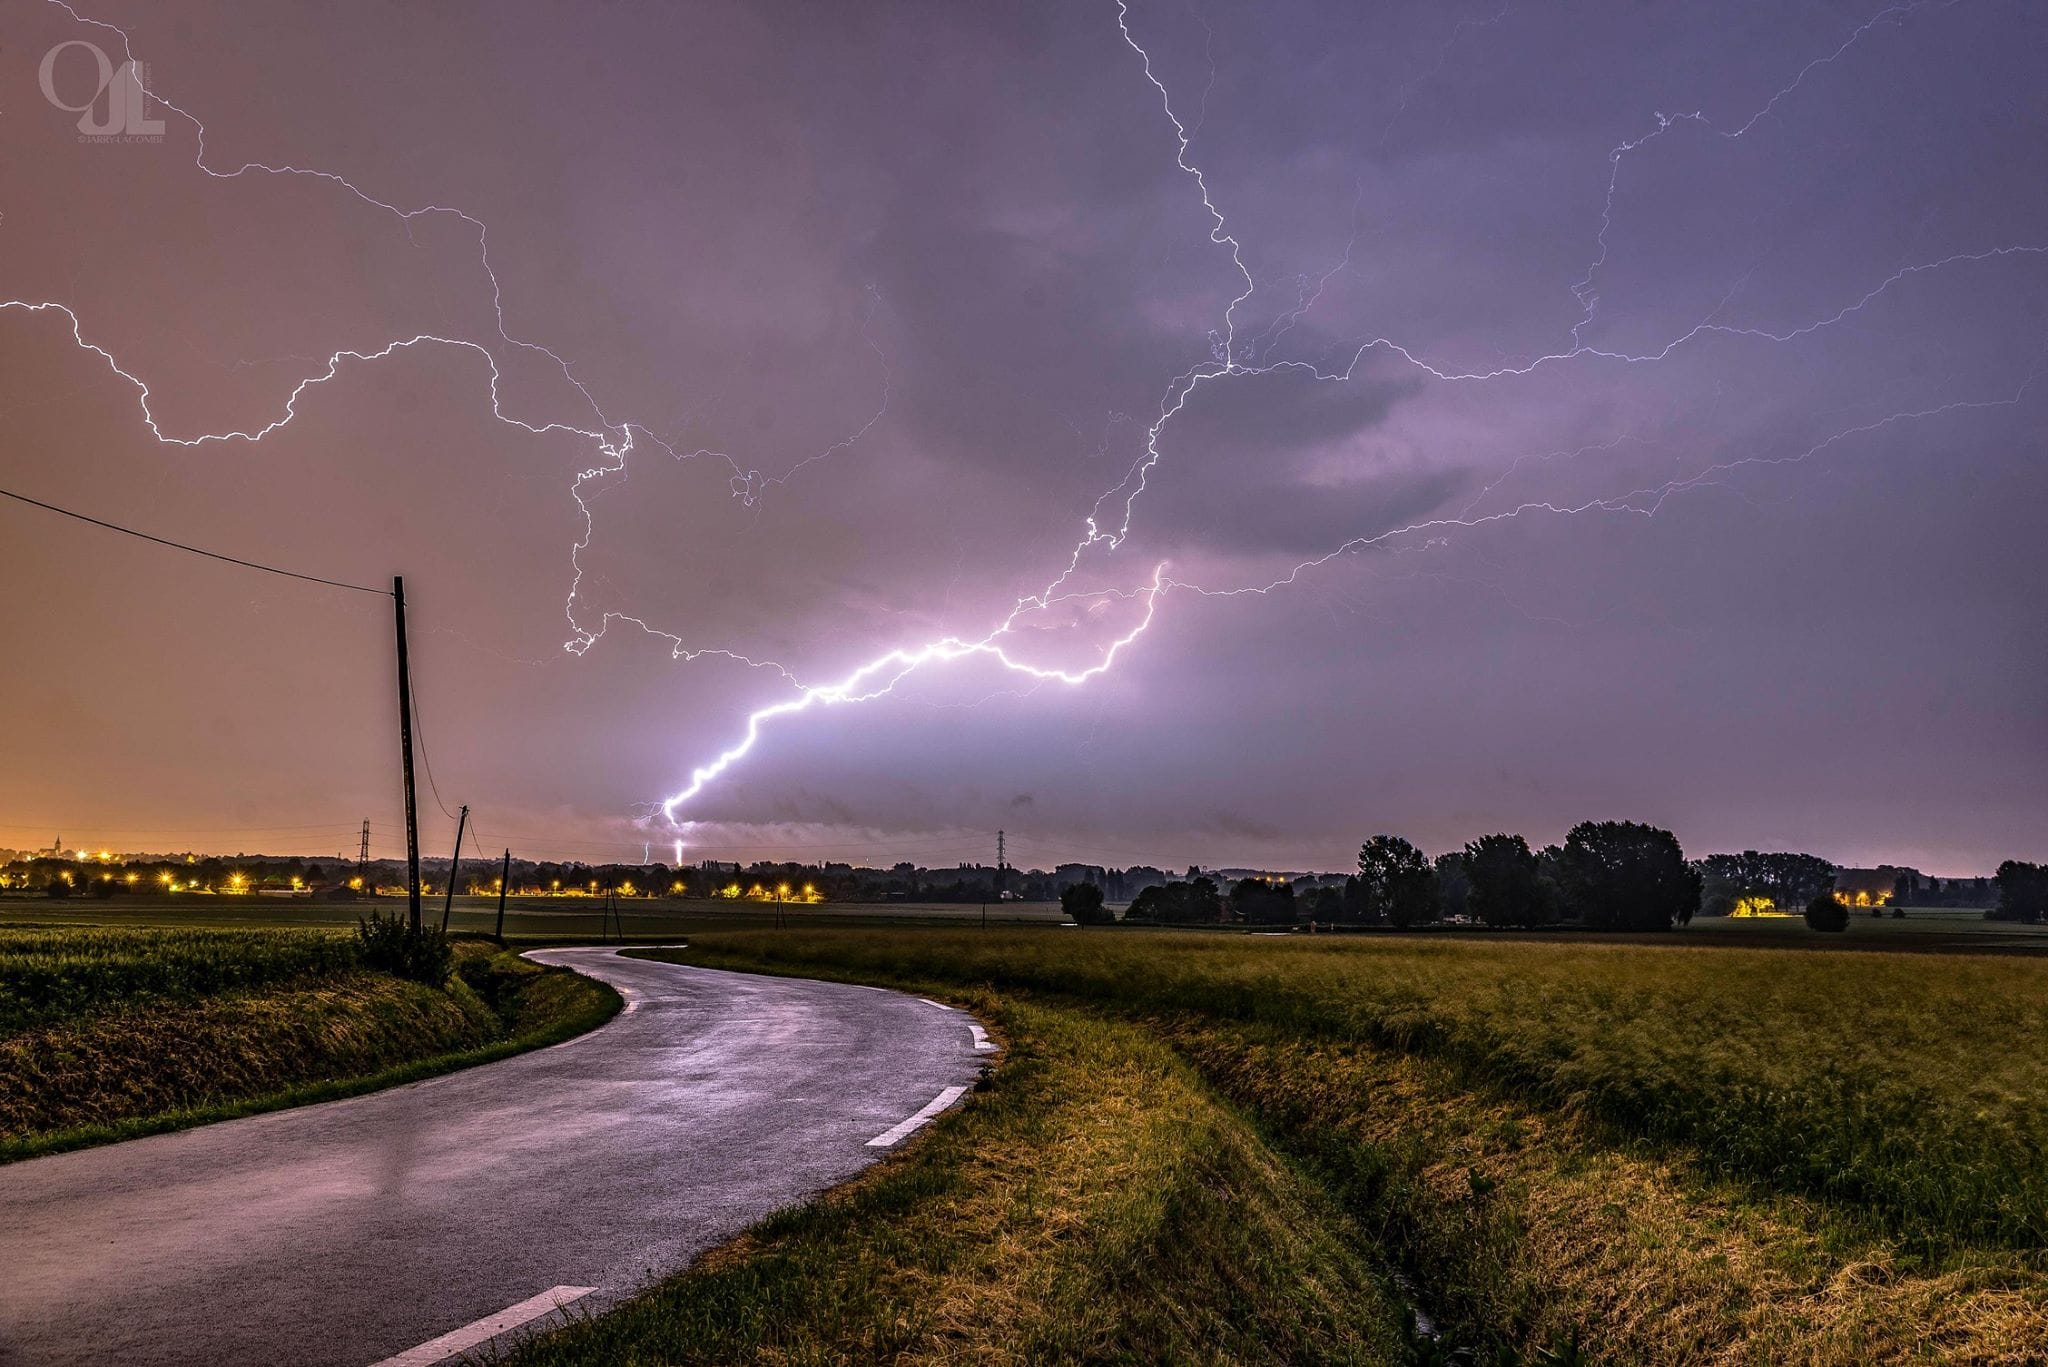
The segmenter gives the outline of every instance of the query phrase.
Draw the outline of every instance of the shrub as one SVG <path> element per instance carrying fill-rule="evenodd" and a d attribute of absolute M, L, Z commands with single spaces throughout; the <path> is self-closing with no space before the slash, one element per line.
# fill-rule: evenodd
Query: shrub
<path fill-rule="evenodd" d="M 1823 892 L 1810 901 L 1805 912 L 1805 919 L 1808 926 L 1816 931 L 1837 932 L 1845 931 L 1849 923 L 1849 908 L 1830 892 Z"/>
<path fill-rule="evenodd" d="M 389 918 L 373 911 L 370 916 L 359 920 L 358 934 L 363 960 L 369 967 L 430 986 L 439 987 L 446 981 L 452 966 L 453 950 L 448 938 L 438 927 L 423 924 L 415 929 L 407 918 L 394 913 Z"/>

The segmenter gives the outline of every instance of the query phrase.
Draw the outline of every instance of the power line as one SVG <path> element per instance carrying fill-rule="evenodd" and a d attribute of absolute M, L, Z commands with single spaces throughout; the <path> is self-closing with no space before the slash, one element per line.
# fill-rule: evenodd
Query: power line
<path fill-rule="evenodd" d="M 388 590 L 323 578 L 235 557 L 174 541 L 67 509 L 5 489 L 0 489 L 0 496 L 98 527 L 127 535 L 162 546 L 183 551 L 225 563 L 326 586 L 389 597 Z"/>
<path fill-rule="evenodd" d="M 448 820 L 456 820 L 455 815 L 448 810 L 438 791 L 427 750 L 418 702 L 414 698 L 412 708 L 412 719 L 414 736 L 418 746 L 420 758 L 428 780 L 430 789 L 437 805 Z"/>

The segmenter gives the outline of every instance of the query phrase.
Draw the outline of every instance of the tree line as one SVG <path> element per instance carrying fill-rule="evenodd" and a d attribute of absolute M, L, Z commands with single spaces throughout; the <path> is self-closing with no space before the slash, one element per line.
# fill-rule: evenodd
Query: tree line
<path fill-rule="evenodd" d="M 1533 850 L 1523 836 L 1501 833 L 1484 836 L 1432 860 L 1406 838 L 1382 833 L 1363 843 L 1355 872 L 1336 885 L 1297 886 L 1287 881 L 1246 876 L 1224 890 L 1212 877 L 1196 876 L 1145 889 L 1128 905 L 1125 921 L 1164 924 L 1244 923 L 1253 925 L 1418 926 L 1456 917 L 1502 927 L 1540 927 L 1570 923 L 1611 930 L 1663 930 L 1687 923 L 1701 906 L 1703 874 L 1686 859 L 1673 833 L 1627 821 L 1588 821 L 1573 827 L 1563 844 Z M 1063 907 L 1084 925 L 1112 919 L 1098 889 L 1075 889 L 1062 896 Z"/>
<path fill-rule="evenodd" d="M 1851 900 L 1836 891 L 1838 869 L 1829 859 L 1805 853 L 1743 851 L 1688 861 L 1673 832 L 1629 821 L 1587 821 L 1572 828 L 1563 843 L 1534 850 L 1519 834 L 1489 834 L 1432 860 L 1402 836 L 1376 835 L 1362 844 L 1355 873 L 1341 880 L 1244 877 L 1227 886 L 1191 867 L 1187 878 L 1146 888 L 1130 901 L 1125 922 L 1176 925 L 1223 924 L 1411 927 L 1449 921 L 1522 928 L 1574 925 L 1598 930 L 1659 931 L 1685 925 L 1697 914 L 1729 915 L 1746 904 L 1782 915 L 1801 915 L 1814 930 L 1841 931 L 1849 926 Z M 1992 880 L 1999 898 L 1986 917 L 2030 923 L 2048 922 L 2048 866 L 2006 860 Z M 1098 925 L 1115 920 L 1100 888 L 1083 884 L 1062 893 L 1062 906 L 1077 923 Z M 1892 898 L 1940 896 L 1948 891 L 1941 880 L 1902 871 Z M 1987 879 L 1949 879 L 1960 905 L 1982 904 Z"/>

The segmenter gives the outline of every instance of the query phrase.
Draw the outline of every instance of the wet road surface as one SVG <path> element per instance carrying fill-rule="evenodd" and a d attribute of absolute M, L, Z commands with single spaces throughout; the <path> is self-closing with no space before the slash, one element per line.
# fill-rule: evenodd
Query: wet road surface
<path fill-rule="evenodd" d="M 596 1312 L 768 1214 L 847 1178 L 909 1136 L 903 1123 L 972 1085 L 986 1056 L 970 1015 L 900 994 L 846 985 L 748 975 L 623 958 L 604 948 L 537 950 L 531 958 L 575 967 L 618 988 L 628 1008 L 606 1026 L 559 1046 L 370 1095 L 0 1166 L 0 1364 L 367 1364 L 435 1362 L 519 1323 L 530 1332 L 561 1303 Z"/>

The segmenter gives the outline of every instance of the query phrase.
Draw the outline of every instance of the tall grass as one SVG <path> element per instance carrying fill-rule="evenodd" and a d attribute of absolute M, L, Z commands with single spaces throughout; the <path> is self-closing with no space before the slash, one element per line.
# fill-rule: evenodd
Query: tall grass
<path fill-rule="evenodd" d="M 222 992 L 350 971 L 360 965 L 360 953 L 353 935 L 317 930 L 187 930 L 66 928 L 26 930 L 0 929 L 0 1036 L 33 1026 L 151 1000 L 193 1000 Z"/>
<path fill-rule="evenodd" d="M 432 985 L 406 981 L 364 966 L 356 936 L 346 931 L 128 930 L 68 928 L 54 931 L 0 931 L 0 1161 L 362 1091 L 552 1043 L 602 1024 L 621 1004 L 613 990 L 567 970 L 543 968 L 477 940 L 454 945 L 454 975 Z"/>
<path fill-rule="evenodd" d="M 1466 1084 L 1599 1124 L 1622 1137 L 1682 1148 L 1708 1174 L 1828 1203 L 1846 1218 L 1874 1222 L 1916 1255 L 1937 1257 L 1972 1243 L 2027 1250 L 2048 1244 L 2048 1059 L 2037 1043 L 2048 1029 L 2048 961 L 1570 944 L 1267 939 L 1202 935 L 847 930 L 703 935 L 693 941 L 698 961 L 723 955 L 800 971 L 831 971 L 1033 990 L 1144 1015 L 1215 1018 L 1315 1039 L 1355 1041 L 1438 1060 Z"/>
<path fill-rule="evenodd" d="M 1006 1039 L 1004 1063 L 967 1102 L 862 1180 L 774 1217 L 613 1313 L 550 1335 L 512 1355 L 516 1367 L 675 1367 L 680 1364 L 971 1363 L 1004 1367 L 1072 1363 L 1325 1363 L 1383 1367 L 1415 1360 L 1403 1330 L 1404 1307 L 1386 1279 L 1375 1249 L 1313 1184 L 1268 1150 L 1237 1112 L 1218 1102 L 1170 1046 L 1131 1024 L 969 992 L 966 1001 Z"/>

